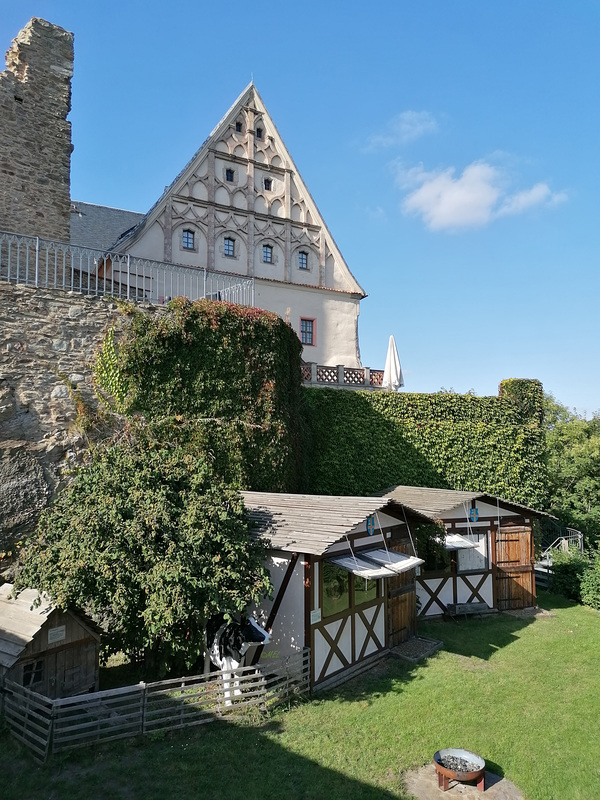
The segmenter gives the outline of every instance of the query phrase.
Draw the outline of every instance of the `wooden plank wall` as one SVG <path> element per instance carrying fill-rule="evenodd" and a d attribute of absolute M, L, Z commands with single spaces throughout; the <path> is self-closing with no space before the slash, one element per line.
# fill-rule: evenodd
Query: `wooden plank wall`
<path fill-rule="evenodd" d="M 222 671 L 196 676 L 126 687 L 73 697 L 51 700 L 4 678 L 4 716 L 12 734 L 30 749 L 39 760 L 44 761 L 50 751 L 54 753 L 95 743 L 136 736 L 159 730 L 170 730 L 201 724 L 255 706 L 265 709 L 277 705 L 291 695 L 308 692 L 310 684 L 310 650 L 306 648 L 268 671 L 262 666 L 241 667 L 233 673 Z"/>

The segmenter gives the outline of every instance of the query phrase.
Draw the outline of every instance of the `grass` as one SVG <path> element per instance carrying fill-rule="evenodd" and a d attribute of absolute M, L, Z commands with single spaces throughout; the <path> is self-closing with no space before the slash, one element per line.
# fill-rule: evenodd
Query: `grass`
<path fill-rule="evenodd" d="M 540 603 L 551 609 L 552 615 L 531 621 L 505 616 L 459 622 L 421 624 L 421 634 L 445 640 L 445 649 L 415 668 L 393 658 L 343 687 L 262 719 L 256 716 L 234 722 L 219 722 L 175 734 L 161 735 L 66 754 L 39 768 L 7 733 L 0 734 L 0 770 L 3 800 L 73 800 L 110 797 L 153 800 L 222 797 L 233 800 L 279 797 L 289 800 L 385 800 L 404 797 L 401 772 L 429 761 L 439 747 L 461 746 L 485 756 L 489 768 L 516 783 L 529 800 L 590 800 L 600 797 L 600 741 L 597 730 L 600 708 L 600 614 L 551 595 L 542 595 Z"/>

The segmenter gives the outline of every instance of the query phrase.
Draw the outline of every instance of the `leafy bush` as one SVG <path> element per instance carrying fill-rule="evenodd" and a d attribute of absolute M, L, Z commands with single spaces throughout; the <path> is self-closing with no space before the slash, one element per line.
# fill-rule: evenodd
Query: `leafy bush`
<path fill-rule="evenodd" d="M 265 544 L 248 536 L 248 519 L 240 495 L 216 475 L 212 464 L 195 446 L 183 444 L 178 438 L 156 438 L 148 426 L 129 427 L 117 442 L 92 450 L 90 463 L 77 471 L 72 482 L 43 514 L 36 533 L 23 552 L 23 561 L 15 582 L 16 589 L 35 587 L 48 593 L 60 608 L 79 607 L 100 621 L 107 633 L 103 639 L 104 656 L 121 651 L 143 665 L 144 674 L 150 677 L 190 667 L 203 652 L 205 623 L 213 613 L 241 611 L 270 592 L 269 574 L 264 565 Z"/>
<path fill-rule="evenodd" d="M 600 611 L 600 555 L 597 551 L 588 568 L 584 573 L 581 579 L 581 602 L 586 605 Z"/>
<path fill-rule="evenodd" d="M 581 601 L 581 583 L 584 575 L 589 566 L 589 557 L 574 549 L 566 551 L 552 551 L 552 567 L 551 590 L 568 598 L 577 601 Z"/>

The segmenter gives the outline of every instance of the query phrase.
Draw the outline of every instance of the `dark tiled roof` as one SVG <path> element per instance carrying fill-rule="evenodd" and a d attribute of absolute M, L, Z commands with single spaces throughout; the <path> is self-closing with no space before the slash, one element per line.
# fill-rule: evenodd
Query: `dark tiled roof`
<path fill-rule="evenodd" d="M 73 202 L 71 208 L 71 244 L 82 247 L 87 247 L 104 251 L 112 247 L 123 234 L 133 228 L 144 218 L 145 214 L 81 202 Z"/>

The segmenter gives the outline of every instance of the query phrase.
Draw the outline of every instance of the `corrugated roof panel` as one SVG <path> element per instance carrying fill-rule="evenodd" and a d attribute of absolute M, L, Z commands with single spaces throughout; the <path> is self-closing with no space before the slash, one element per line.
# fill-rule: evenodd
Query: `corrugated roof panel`
<path fill-rule="evenodd" d="M 255 522 L 258 535 L 269 539 L 273 548 L 288 551 L 306 552 L 315 555 L 322 555 L 326 549 L 352 531 L 369 516 L 382 511 L 399 513 L 400 523 L 402 506 L 391 498 L 373 497 L 353 497 L 276 493 L 241 492 L 251 519 Z"/>

